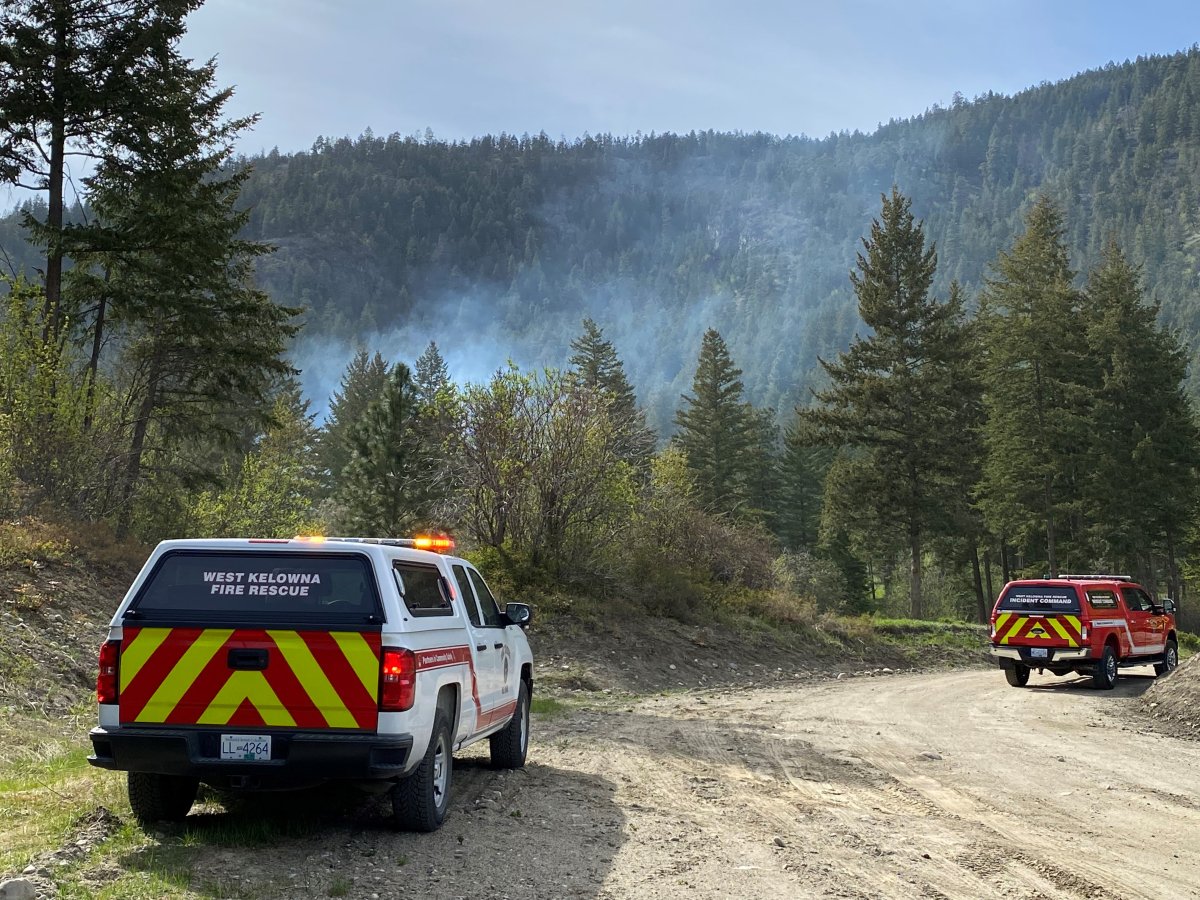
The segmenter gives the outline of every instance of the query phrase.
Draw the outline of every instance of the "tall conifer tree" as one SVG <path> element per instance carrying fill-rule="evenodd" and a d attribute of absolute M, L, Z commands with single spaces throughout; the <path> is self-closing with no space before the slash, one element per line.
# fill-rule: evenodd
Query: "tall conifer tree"
<path fill-rule="evenodd" d="M 414 382 L 418 399 L 423 404 L 428 405 L 434 403 L 440 391 L 447 387 L 450 383 L 448 366 L 435 341 L 430 341 L 422 355 L 415 361 Z"/>
<path fill-rule="evenodd" d="M 373 356 L 364 348 L 359 348 L 342 377 L 339 388 L 330 399 L 329 411 L 318 441 L 318 456 L 330 485 L 335 487 L 352 455 L 352 434 L 363 418 L 371 402 L 382 395 L 392 369 L 377 351 Z"/>
<path fill-rule="evenodd" d="M 409 368 L 401 362 L 391 370 L 380 396 L 370 403 L 364 415 L 350 432 L 351 457 L 344 470 L 338 493 L 342 506 L 343 525 L 348 531 L 381 536 L 402 536 L 418 527 L 431 525 L 435 506 L 444 495 L 446 483 L 445 466 L 438 465 L 420 422 L 420 407 Z"/>
<path fill-rule="evenodd" d="M 193 71 L 177 50 L 187 17 L 203 0 L 160 0 L 151 4 L 140 0 L 0 0 L 0 180 L 47 191 L 46 219 L 38 221 L 27 215 L 36 237 L 46 249 L 45 269 L 47 339 L 56 339 L 66 320 L 62 291 L 68 159 L 72 157 L 112 163 L 137 150 L 136 143 L 147 133 L 167 134 L 168 126 L 179 127 L 170 108 L 177 91 L 187 91 Z"/>
<path fill-rule="evenodd" d="M 1088 443 L 1096 368 L 1088 353 L 1080 308 L 1081 294 L 1074 288 L 1060 211 L 1044 196 L 1028 212 L 1025 231 L 993 265 L 994 274 L 981 297 L 981 319 L 984 344 L 985 461 L 980 502 L 993 531 L 1027 542 L 1042 534 L 1049 573 L 1058 574 L 1064 551 L 1081 554 L 1082 470 Z"/>
<path fill-rule="evenodd" d="M 1200 440 L 1192 407 L 1181 386 L 1186 374 L 1186 355 L 1176 336 L 1158 325 L 1158 306 L 1143 302 L 1138 273 L 1113 240 L 1107 246 L 1101 263 L 1090 275 L 1086 286 L 1087 346 L 1099 369 L 1084 503 L 1091 517 L 1096 560 L 1137 574 L 1141 580 L 1154 584 L 1156 554 L 1165 562 L 1170 593 L 1179 597 L 1178 548 L 1195 522 L 1198 489 L 1196 464 L 1200 457 Z"/>
<path fill-rule="evenodd" d="M 784 546 L 790 550 L 811 549 L 816 547 L 819 541 L 823 484 L 832 459 L 832 454 L 827 448 L 814 446 L 802 425 L 798 421 L 785 431 L 783 452 L 779 464 L 776 531 Z"/>
<path fill-rule="evenodd" d="M 735 366 L 723 339 L 715 329 L 708 329 L 703 338 L 691 394 L 682 396 L 686 406 L 677 411 L 675 421 L 679 428 L 674 440 L 684 452 L 690 469 L 694 474 L 698 498 L 704 508 L 716 512 L 732 513 L 745 507 L 749 474 L 749 450 L 756 439 L 753 411 L 742 399 L 741 370 Z"/>
<path fill-rule="evenodd" d="M 856 339 L 836 363 L 822 363 L 832 385 L 816 394 L 817 405 L 799 413 L 816 437 L 828 445 L 845 448 L 852 454 L 853 464 L 845 467 L 835 489 L 849 493 L 840 502 L 870 506 L 903 533 L 910 562 L 910 602 L 913 617 L 923 616 L 923 561 L 929 536 L 948 529 L 947 511 L 961 490 L 955 478 L 971 387 L 970 338 L 959 293 L 954 290 L 944 303 L 929 295 L 937 263 L 935 248 L 926 246 L 923 224 L 914 221 L 909 200 L 895 189 L 883 199 L 880 218 L 874 221 L 851 280 L 858 297 L 860 316 L 873 333 Z"/>
<path fill-rule="evenodd" d="M 584 332 L 570 343 L 573 353 L 569 360 L 575 378 L 587 388 L 604 392 L 610 399 L 610 417 L 621 433 L 619 454 L 621 458 L 641 469 L 645 469 L 656 442 L 654 432 L 647 426 L 645 412 L 638 406 L 636 394 L 625 373 L 624 366 L 611 342 L 604 338 L 602 329 L 589 317 L 583 320 Z"/>

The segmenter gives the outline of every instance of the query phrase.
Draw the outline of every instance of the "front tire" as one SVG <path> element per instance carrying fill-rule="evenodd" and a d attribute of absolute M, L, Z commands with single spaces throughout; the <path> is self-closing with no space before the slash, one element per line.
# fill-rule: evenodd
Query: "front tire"
<path fill-rule="evenodd" d="M 1004 670 L 1006 679 L 1009 685 L 1015 687 L 1022 687 L 1026 686 L 1029 680 L 1031 671 L 1029 666 L 1017 663 L 1012 668 L 1006 667 Z"/>
<path fill-rule="evenodd" d="M 1164 652 L 1163 662 L 1154 665 L 1156 676 L 1160 677 L 1168 674 L 1178 666 L 1178 648 L 1177 643 L 1174 639 L 1170 639 L 1167 643 Z"/>
<path fill-rule="evenodd" d="M 527 683 L 521 680 L 516 710 L 506 727 L 489 738 L 491 763 L 494 768 L 515 769 L 525 766 L 528 746 L 530 712 L 529 691 Z"/>
<path fill-rule="evenodd" d="M 1097 660 L 1092 676 L 1094 689 L 1110 690 L 1114 688 L 1117 677 L 1117 658 L 1116 653 L 1111 644 L 1106 644 L 1101 658 Z"/>
<path fill-rule="evenodd" d="M 426 752 L 420 764 L 414 772 L 399 782 L 392 790 L 393 817 L 396 825 L 403 830 L 422 832 L 434 832 L 443 824 L 448 809 L 453 773 L 453 761 L 450 729 L 445 711 L 439 708 L 435 716 L 434 726 Z"/>
<path fill-rule="evenodd" d="M 150 773 L 129 772 L 127 778 L 128 794 L 135 819 L 144 827 L 160 821 L 180 821 L 185 818 L 196 798 L 199 784 L 198 779 Z"/>

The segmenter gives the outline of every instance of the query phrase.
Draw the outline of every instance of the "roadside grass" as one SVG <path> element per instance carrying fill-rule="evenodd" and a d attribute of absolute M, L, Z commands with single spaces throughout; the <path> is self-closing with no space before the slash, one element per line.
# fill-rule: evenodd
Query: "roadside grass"
<path fill-rule="evenodd" d="M 45 753 L 40 759 L 26 758 L 0 766 L 0 795 L 5 798 L 0 807 L 0 873 L 18 873 L 38 855 L 56 850 L 70 841 L 78 829 L 81 816 L 101 805 L 111 809 L 125 804 L 123 782 L 116 774 L 94 769 L 85 760 L 86 749 L 78 744 L 41 745 Z"/>
<path fill-rule="evenodd" d="M 816 652 L 835 656 L 849 651 L 852 656 L 870 657 L 874 651 L 884 650 L 910 657 L 915 662 L 928 661 L 929 650 L 933 650 L 950 659 L 961 658 L 968 662 L 974 653 L 984 651 L 988 641 L 987 626 L 971 622 L 921 620 L 864 615 L 852 616 L 829 612 L 818 612 L 813 604 L 800 603 L 763 592 L 753 592 L 750 597 L 735 605 L 737 625 L 744 629 L 771 632 L 797 638 Z"/>
<path fill-rule="evenodd" d="M 212 879 L 196 872 L 196 862 L 214 848 L 255 850 L 315 833 L 321 826 L 321 819 L 303 806 L 304 799 L 259 802 L 222 805 L 213 794 L 203 791 L 186 822 L 145 831 L 134 822 L 128 803 L 124 773 L 92 768 L 85 759 L 88 751 L 81 727 L 70 739 L 63 738 L 56 723 L 0 716 L 0 733 L 8 735 L 9 746 L 20 735 L 22 749 L 0 763 L 0 881 L 20 874 L 31 863 L 38 867 L 38 877 L 52 879 L 55 896 L 77 900 L 152 900 L 187 897 L 253 898 L 278 895 L 275 886 L 255 883 L 249 878 Z M 118 817 L 120 822 L 100 841 L 77 842 L 102 808 Z M 347 792 L 346 803 L 362 799 Z"/>
<path fill-rule="evenodd" d="M 569 705 L 551 697 L 535 697 L 531 699 L 530 708 L 531 713 L 540 717 L 553 718 L 566 714 L 570 709 Z"/>
<path fill-rule="evenodd" d="M 890 642 L 915 649 L 930 647 L 970 650 L 984 649 L 988 642 L 988 627 L 979 623 L 873 618 L 869 620 L 876 634 Z"/>
<path fill-rule="evenodd" d="M 1181 659 L 1185 659 L 1190 657 L 1194 654 L 1200 652 L 1200 636 L 1186 631 L 1178 631 L 1179 645 L 1179 654 Z"/>

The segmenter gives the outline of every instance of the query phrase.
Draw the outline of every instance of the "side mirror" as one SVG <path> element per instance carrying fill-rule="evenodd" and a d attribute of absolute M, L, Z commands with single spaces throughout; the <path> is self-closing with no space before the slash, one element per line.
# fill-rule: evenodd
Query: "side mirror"
<path fill-rule="evenodd" d="M 1162 608 L 1165 614 L 1175 614 L 1177 608 L 1175 602 L 1170 598 L 1165 598 L 1162 603 Z"/>
<path fill-rule="evenodd" d="M 532 609 L 529 605 L 521 603 L 508 603 L 505 608 L 505 615 L 509 624 L 525 628 L 531 623 L 532 617 Z"/>

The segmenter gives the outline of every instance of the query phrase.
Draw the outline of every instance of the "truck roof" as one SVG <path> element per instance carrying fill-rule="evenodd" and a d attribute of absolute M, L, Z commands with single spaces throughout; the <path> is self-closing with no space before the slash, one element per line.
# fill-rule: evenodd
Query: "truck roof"
<path fill-rule="evenodd" d="M 417 545 L 418 538 L 394 538 L 318 537 L 300 536 L 295 538 L 193 538 L 164 540 L 157 545 L 154 555 L 158 556 L 173 550 L 204 550 L 215 551 L 248 550 L 267 552 L 319 552 L 323 550 L 346 552 L 361 552 L 371 557 L 389 559 L 403 558 L 418 561 L 432 561 L 439 558 L 462 562 L 460 558 L 439 550 L 429 549 Z M 453 541 L 448 541 L 449 548 L 453 550 Z"/>

